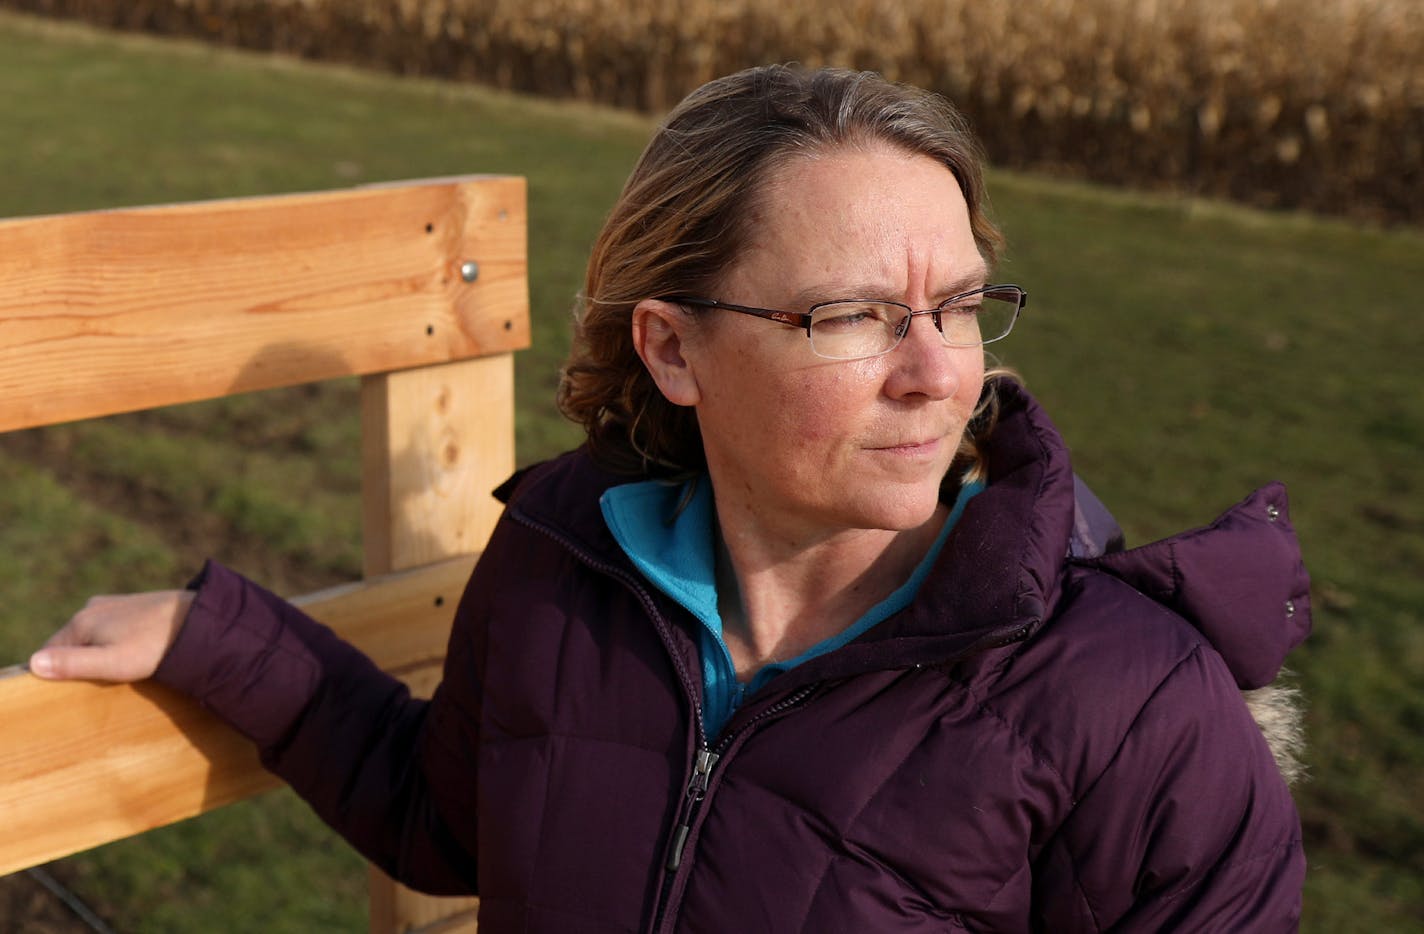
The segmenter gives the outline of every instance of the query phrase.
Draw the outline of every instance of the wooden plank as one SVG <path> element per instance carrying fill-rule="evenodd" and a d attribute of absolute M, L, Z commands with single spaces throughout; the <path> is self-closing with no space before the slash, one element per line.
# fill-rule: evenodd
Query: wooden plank
<path fill-rule="evenodd" d="M 277 780 L 261 768 L 251 744 L 193 703 L 154 684 L 109 685 L 81 682 L 46 682 L 14 667 L 0 671 L 0 811 L 0 875 L 187 818 L 276 786 Z M 382 666 L 427 692 L 438 679 L 451 616 L 474 562 L 470 555 L 313 595 L 294 601 L 365 651 Z"/>
<path fill-rule="evenodd" d="M 311 194 L 233 200 L 0 221 L 0 431 L 356 374 L 366 374 L 503 352 L 529 344 L 524 179 L 511 177 L 466 177 Z M 478 277 L 467 283 L 460 270 L 467 261 L 478 263 Z"/>
<path fill-rule="evenodd" d="M 439 558 L 448 551 L 483 547 L 502 509 L 489 492 L 514 469 L 514 409 L 512 356 L 486 358 L 365 378 L 362 388 L 363 448 L 363 534 L 366 574 L 384 573 Z M 476 930 L 476 898 L 432 898 L 399 885 L 373 866 L 371 870 L 371 932 L 379 934 L 425 931 L 470 934 Z"/>
<path fill-rule="evenodd" d="M 503 508 L 490 492 L 514 470 L 513 355 L 497 356 L 369 377 L 362 381 L 363 535 L 365 573 L 379 574 L 432 562 L 448 556 L 482 549 Z"/>

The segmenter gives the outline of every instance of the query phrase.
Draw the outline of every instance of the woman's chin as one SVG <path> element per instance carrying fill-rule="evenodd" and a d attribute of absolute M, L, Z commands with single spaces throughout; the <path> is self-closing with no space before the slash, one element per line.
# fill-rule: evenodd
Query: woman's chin
<path fill-rule="evenodd" d="M 941 510 L 937 484 L 931 488 L 908 495 L 899 496 L 872 503 L 866 503 L 856 524 L 863 528 L 872 528 L 898 532 L 917 529 L 934 520 Z"/>

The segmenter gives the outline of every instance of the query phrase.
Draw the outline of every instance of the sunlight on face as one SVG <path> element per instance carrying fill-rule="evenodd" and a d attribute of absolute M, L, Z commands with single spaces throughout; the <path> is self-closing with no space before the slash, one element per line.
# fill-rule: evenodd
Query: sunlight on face
<path fill-rule="evenodd" d="M 738 509 L 780 537 L 813 538 L 851 528 L 904 530 L 926 522 L 936 508 L 939 489 L 980 393 L 983 375 L 982 348 L 946 348 L 927 317 L 916 318 L 904 340 L 886 355 L 855 361 L 831 361 L 814 356 L 804 331 L 773 322 L 711 309 L 686 350 L 701 390 L 697 413 L 719 509 Z M 966 204 L 953 173 L 935 161 L 881 143 L 793 159 L 772 172 L 753 221 L 750 243 L 718 288 L 718 300 L 802 312 L 814 302 L 853 298 L 891 300 L 922 310 L 985 282 L 986 271 L 971 229 Z"/>

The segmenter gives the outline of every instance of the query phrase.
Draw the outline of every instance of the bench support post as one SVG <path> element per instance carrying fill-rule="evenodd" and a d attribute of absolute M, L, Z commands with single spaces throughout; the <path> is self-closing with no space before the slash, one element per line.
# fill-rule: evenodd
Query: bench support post
<path fill-rule="evenodd" d="M 514 470 L 513 357 L 505 354 L 367 377 L 362 382 L 364 554 L 366 575 L 371 576 L 409 568 L 482 548 L 499 516 L 500 506 L 490 492 Z M 371 934 L 406 934 L 410 932 L 474 934 L 477 899 L 435 898 L 412 892 L 373 867 L 371 874 Z M 439 666 L 407 679 L 415 693 L 428 695 L 440 680 Z"/>

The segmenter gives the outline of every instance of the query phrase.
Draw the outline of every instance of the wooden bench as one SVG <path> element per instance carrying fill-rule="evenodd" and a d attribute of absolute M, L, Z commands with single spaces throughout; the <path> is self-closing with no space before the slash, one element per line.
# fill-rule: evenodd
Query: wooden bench
<path fill-rule="evenodd" d="M 438 681 L 451 614 L 474 559 L 499 514 L 490 490 L 514 468 L 513 351 L 529 344 L 524 181 L 514 177 L 461 177 L 298 195 L 71 214 L 0 222 L 0 432 L 347 376 L 361 376 L 364 580 L 296 600 L 425 696 Z M 245 741 L 186 700 L 151 684 L 48 683 L 14 666 L 0 672 L 0 875 L 194 816 L 276 786 Z M 371 931 L 474 931 L 474 900 L 430 899 L 403 889 L 372 870 Z"/>

